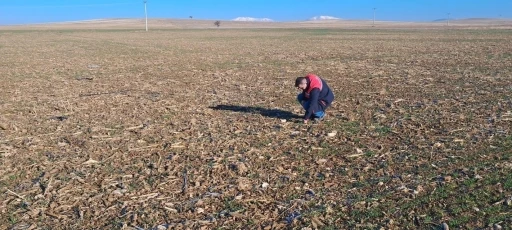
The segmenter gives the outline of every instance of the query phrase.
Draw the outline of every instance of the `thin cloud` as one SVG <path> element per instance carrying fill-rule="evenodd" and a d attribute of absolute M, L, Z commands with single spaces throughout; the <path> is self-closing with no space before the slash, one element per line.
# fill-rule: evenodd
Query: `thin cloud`
<path fill-rule="evenodd" d="M 121 3 L 101 4 L 92 4 L 72 5 L 36 5 L 12 6 L 5 6 L 2 8 L 61 8 L 80 7 L 94 7 L 109 6 L 128 5 L 134 5 L 138 3 L 131 3 L 127 2 L 125 3 Z"/>

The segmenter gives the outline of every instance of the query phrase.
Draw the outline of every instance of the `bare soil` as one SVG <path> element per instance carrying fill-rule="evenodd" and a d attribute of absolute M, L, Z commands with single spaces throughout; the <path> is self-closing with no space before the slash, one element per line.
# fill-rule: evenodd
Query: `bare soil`
<path fill-rule="evenodd" d="M 93 29 L 89 27 L 73 30 L 58 26 L 50 28 L 3 28 L 0 32 L 0 162 L 0 229 L 220 229 L 302 229 L 440 229 L 444 224 L 454 229 L 511 229 L 512 223 L 512 47 L 510 30 L 459 28 L 455 30 L 438 27 L 429 29 L 313 28 L 180 29 L 164 28 L 147 32 L 140 29 Z M 295 99 L 294 79 L 311 72 L 325 78 L 336 95 L 335 102 L 322 123 L 303 125 L 300 118 L 304 113 Z"/>

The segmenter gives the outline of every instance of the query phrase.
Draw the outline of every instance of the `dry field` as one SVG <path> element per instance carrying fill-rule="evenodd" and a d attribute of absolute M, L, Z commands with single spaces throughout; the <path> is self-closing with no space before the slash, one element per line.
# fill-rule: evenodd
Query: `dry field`
<path fill-rule="evenodd" d="M 394 29 L 432 29 L 436 30 L 441 28 L 448 29 L 512 29 L 512 19 L 463 19 L 461 20 L 456 20 L 433 22 L 411 22 L 389 21 L 375 21 L 374 25 L 372 20 L 331 20 L 309 21 L 273 22 L 255 22 L 233 21 L 221 21 L 219 29 L 241 29 L 282 28 L 280 29 L 301 28 L 368 29 Z M 127 18 L 125 19 L 103 19 L 54 23 L 5 26 L 0 26 L 0 30 L 67 30 L 86 29 L 90 30 L 105 29 L 113 29 L 117 30 L 122 29 L 140 30 L 145 28 L 145 19 L 137 19 Z M 214 24 L 215 20 L 181 19 L 177 19 L 157 18 L 155 19 L 148 19 L 148 25 L 150 30 L 157 29 L 210 29 L 217 28 Z"/>
<path fill-rule="evenodd" d="M 453 229 L 512 229 L 512 30 L 381 29 L 297 28 L 293 29 L 163 29 L 146 32 L 139 30 L 0 30 L 0 162 L 0 229 L 276 229 L 443 229 L 443 224 Z M 300 118 L 303 113 L 295 98 L 294 78 L 312 72 L 325 77 L 337 96 L 323 123 L 303 125 Z"/>

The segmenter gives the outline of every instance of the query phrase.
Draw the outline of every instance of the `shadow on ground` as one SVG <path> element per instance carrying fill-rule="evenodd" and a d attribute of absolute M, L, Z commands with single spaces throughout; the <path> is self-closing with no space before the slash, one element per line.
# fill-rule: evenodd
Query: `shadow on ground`
<path fill-rule="evenodd" d="M 260 114 L 263 116 L 273 118 L 285 119 L 302 118 L 302 116 L 300 116 L 291 112 L 278 109 L 270 109 L 259 107 L 248 106 L 228 105 L 219 105 L 210 107 L 209 108 L 216 110 L 222 110 L 240 112 L 256 114 Z"/>

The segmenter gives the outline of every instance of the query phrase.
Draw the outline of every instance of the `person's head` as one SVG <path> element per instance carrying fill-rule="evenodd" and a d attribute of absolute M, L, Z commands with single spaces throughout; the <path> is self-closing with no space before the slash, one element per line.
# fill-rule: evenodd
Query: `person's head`
<path fill-rule="evenodd" d="M 300 88 L 298 89 L 304 90 L 306 89 L 308 85 L 307 84 L 307 79 L 304 77 L 297 77 L 295 83 L 295 87 Z"/>

